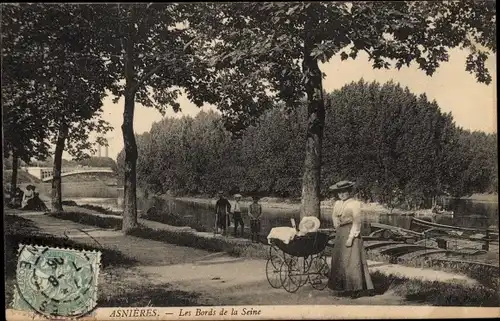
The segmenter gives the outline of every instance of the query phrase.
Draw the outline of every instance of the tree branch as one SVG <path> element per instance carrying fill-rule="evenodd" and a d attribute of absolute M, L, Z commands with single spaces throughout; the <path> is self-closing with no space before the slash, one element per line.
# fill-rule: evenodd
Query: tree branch
<path fill-rule="evenodd" d="M 132 88 L 132 92 L 136 92 L 140 87 L 146 81 L 150 78 L 163 67 L 166 65 L 167 61 L 165 60 L 154 67 L 141 77 L 135 84 Z M 189 41 L 183 48 L 183 50 L 185 53 L 190 46 L 197 38 L 199 37 L 195 37 Z"/>
<path fill-rule="evenodd" d="M 146 73 L 140 80 L 136 82 L 132 88 L 132 92 L 136 92 L 143 83 L 151 77 L 157 72 L 164 66 L 164 63 L 160 63 L 160 64 L 156 66 Z"/>

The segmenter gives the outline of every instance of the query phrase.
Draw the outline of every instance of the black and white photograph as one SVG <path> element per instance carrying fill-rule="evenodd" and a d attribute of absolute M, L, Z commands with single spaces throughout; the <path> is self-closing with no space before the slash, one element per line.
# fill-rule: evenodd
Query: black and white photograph
<path fill-rule="evenodd" d="M 492 0 L 442 1 L 180 2 L 1 3 L 1 44 L 4 258 L 6 320 L 45 319 L 118 320 L 185 320 L 352 319 L 500 317 L 496 39 L 496 2 Z"/>

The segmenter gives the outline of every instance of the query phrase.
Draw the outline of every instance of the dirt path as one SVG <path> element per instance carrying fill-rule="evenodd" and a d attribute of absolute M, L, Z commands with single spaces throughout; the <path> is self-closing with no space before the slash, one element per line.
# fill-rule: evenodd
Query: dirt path
<path fill-rule="evenodd" d="M 266 261 L 257 259 L 235 259 L 225 255 L 221 255 L 216 258 L 202 259 L 194 263 L 165 266 L 141 266 L 137 270 L 149 275 L 154 275 L 155 282 L 165 282 L 176 284 L 187 290 L 202 292 L 208 295 L 214 296 L 226 304 L 284 304 L 341 304 L 396 305 L 404 304 L 405 300 L 390 290 L 380 295 L 355 299 L 335 297 L 327 289 L 322 291 L 315 290 L 309 285 L 304 286 L 294 293 L 288 293 L 281 289 L 273 289 L 269 284 L 266 277 Z M 368 261 L 370 272 L 380 271 L 385 274 L 392 274 L 414 279 L 419 279 L 429 281 L 439 281 L 451 283 L 476 284 L 478 282 L 465 276 L 439 271 L 408 267 L 380 262 Z"/>
<path fill-rule="evenodd" d="M 186 291 L 202 292 L 204 296 L 208 296 L 220 304 L 235 305 L 265 305 L 272 304 L 276 305 L 299 304 L 341 304 L 396 305 L 404 304 L 404 299 L 389 291 L 380 295 L 355 299 L 336 297 L 327 289 L 321 291 L 313 289 L 309 284 L 304 286 L 294 293 L 289 293 L 282 289 L 275 289 L 270 286 L 266 278 L 265 261 L 261 260 L 246 260 L 208 264 L 188 264 L 165 266 L 142 266 L 137 269 L 143 273 L 153 276 L 154 282 L 175 284 Z"/>
<path fill-rule="evenodd" d="M 67 237 L 77 242 L 101 246 L 111 249 L 117 250 L 125 255 L 138 261 L 142 265 L 161 265 L 180 264 L 193 262 L 211 253 L 210 252 L 198 249 L 188 247 L 184 247 L 136 237 L 123 235 L 121 231 L 99 228 L 66 220 L 62 220 L 49 216 L 34 212 L 26 212 L 18 215 L 34 222 L 42 232 L 60 237 Z"/>
<path fill-rule="evenodd" d="M 330 294 L 328 290 L 318 291 L 306 285 L 293 295 L 281 289 L 274 289 L 268 284 L 265 273 L 265 260 L 244 260 L 231 258 L 221 253 L 215 253 L 129 236 L 124 236 L 118 231 L 102 229 L 59 219 L 37 213 L 16 213 L 34 222 L 42 232 L 62 237 L 68 237 L 75 241 L 90 244 L 98 243 L 107 248 L 115 249 L 140 262 L 132 268 L 103 271 L 100 277 L 100 288 L 101 296 L 119 295 L 130 298 L 129 291 L 133 288 L 149 287 L 153 294 L 153 289 L 168 288 L 183 295 L 195 292 L 198 304 L 209 305 L 264 304 L 402 304 L 403 299 L 390 293 L 373 297 L 354 300 L 338 298 Z M 130 301 L 123 304 L 132 304 Z M 209 260 L 214 260 L 213 265 Z"/>
<path fill-rule="evenodd" d="M 265 268 L 266 260 L 246 259 L 235 259 L 221 253 L 215 254 L 207 251 L 124 235 L 119 231 L 98 228 L 55 218 L 37 213 L 22 212 L 16 214 L 34 222 L 43 232 L 57 236 L 70 238 L 75 241 L 90 244 L 99 244 L 104 247 L 117 250 L 125 255 L 139 261 L 136 266 L 125 270 L 109 271 L 103 273 L 103 281 L 100 290 L 110 296 L 133 297 L 128 293 L 133 287 L 170 288 L 170 293 L 177 291 L 176 297 L 190 293 L 196 293 L 198 304 L 210 305 L 279 304 L 350 304 L 395 305 L 405 304 L 404 299 L 389 291 L 377 296 L 354 299 L 333 296 L 328 290 L 318 291 L 307 285 L 292 294 L 286 292 L 282 289 L 273 289 L 267 282 Z M 476 282 L 464 276 L 444 272 L 405 267 L 370 261 L 369 266 L 372 272 L 377 270 L 388 273 L 393 273 L 408 277 L 450 282 L 471 283 Z M 153 296 L 152 291 L 148 296 Z"/>

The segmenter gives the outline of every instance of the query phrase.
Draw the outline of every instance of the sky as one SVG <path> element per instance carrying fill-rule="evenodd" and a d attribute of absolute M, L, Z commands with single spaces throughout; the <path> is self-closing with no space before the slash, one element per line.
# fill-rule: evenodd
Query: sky
<path fill-rule="evenodd" d="M 496 97 L 496 56 L 491 56 L 486 63 L 493 79 L 489 85 L 476 82 L 474 75 L 465 71 L 465 63 L 468 52 L 457 49 L 449 51 L 450 56 L 449 61 L 442 64 L 432 77 L 428 76 L 414 65 L 400 69 L 382 70 L 374 70 L 365 53 L 360 54 L 356 60 L 341 61 L 339 57 L 334 57 L 327 63 L 319 66 L 326 75 L 323 81 L 323 87 L 328 92 L 339 89 L 346 84 L 363 79 L 368 82 L 375 81 L 382 83 L 392 80 L 404 87 L 408 87 L 412 93 L 417 95 L 425 93 L 430 101 L 435 99 L 443 112 L 451 112 L 457 125 L 467 129 L 493 133 L 497 132 Z M 123 147 L 123 138 L 120 127 L 123 120 L 123 98 L 113 105 L 112 97 L 108 97 L 104 100 L 103 113 L 103 119 L 109 122 L 115 129 L 107 134 L 109 147 L 108 156 L 114 159 Z M 157 110 L 145 107 L 136 103 L 134 123 L 134 131 L 139 134 L 150 130 L 152 124 L 164 118 Z M 181 117 L 185 115 L 194 116 L 202 110 L 216 109 L 209 105 L 199 108 L 190 102 L 186 97 L 182 96 L 178 100 L 183 111 L 176 113 L 169 109 L 164 117 Z M 104 148 L 101 155 L 104 156 Z M 70 158 L 66 154 L 64 158 Z"/>

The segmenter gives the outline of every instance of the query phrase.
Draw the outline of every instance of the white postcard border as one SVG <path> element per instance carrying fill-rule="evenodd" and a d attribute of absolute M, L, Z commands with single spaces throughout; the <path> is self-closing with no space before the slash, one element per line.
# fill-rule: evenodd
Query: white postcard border
<path fill-rule="evenodd" d="M 148 307 L 132 308 L 128 307 L 118 308 L 99 308 L 89 315 L 78 319 L 84 321 L 90 321 L 125 320 L 129 321 L 136 320 L 281 320 L 306 319 L 410 319 L 444 318 L 449 319 L 476 318 L 500 318 L 500 307 L 446 307 L 424 306 L 397 306 L 335 305 L 311 305 L 271 306 L 244 305 L 240 306 L 203 306 L 162 308 L 158 307 Z M 29 319 L 34 320 L 47 320 L 44 317 L 26 312 L 6 309 L 6 320 L 16 321 Z"/>

